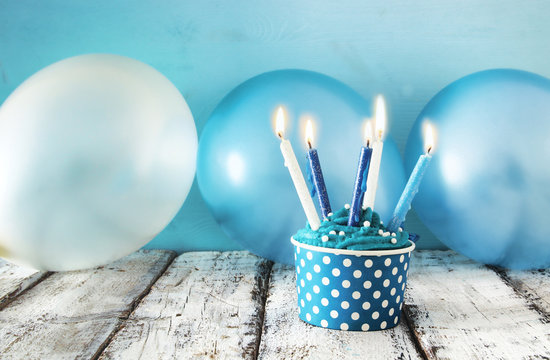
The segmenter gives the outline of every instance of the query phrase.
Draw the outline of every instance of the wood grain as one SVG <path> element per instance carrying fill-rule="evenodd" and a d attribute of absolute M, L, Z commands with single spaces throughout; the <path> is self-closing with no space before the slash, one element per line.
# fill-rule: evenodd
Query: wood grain
<path fill-rule="evenodd" d="M 517 359 L 546 358 L 550 357 L 550 324 L 540 313 L 531 308 L 527 301 L 503 281 L 499 275 L 490 269 L 451 251 L 418 251 L 411 260 L 411 267 L 405 300 L 404 311 L 421 348 L 428 359 L 482 359 L 486 358 Z"/>
<path fill-rule="evenodd" d="M 100 359 L 177 359 L 200 358 L 231 359 L 255 359 L 260 338 L 266 292 L 271 262 L 257 257 L 247 252 L 198 252 L 183 254 L 177 258 L 135 310 L 123 328 L 113 339 L 102 355 Z"/>
<path fill-rule="evenodd" d="M 406 326 L 403 322 L 396 327 L 385 331 L 369 332 L 350 332 L 324 329 L 307 324 L 298 319 L 294 267 L 275 264 L 272 271 L 266 307 L 266 312 L 259 357 L 261 359 L 350 359 L 354 358 L 369 359 L 421 359 L 417 351 Z"/>
<path fill-rule="evenodd" d="M 0 310 L 10 301 L 17 296 L 43 279 L 48 273 L 33 269 L 19 266 L 7 261 L 0 259 Z"/>
<path fill-rule="evenodd" d="M 499 270 L 499 272 L 503 277 L 507 281 L 535 307 L 540 312 L 546 315 L 547 319 L 550 319 L 550 269 L 544 270 L 521 271 L 503 270 Z"/>
<path fill-rule="evenodd" d="M 8 304 L 0 313 L 0 358 L 7 359 L 86 359 L 95 357 L 116 330 L 123 319 L 127 318 L 134 305 L 146 292 L 175 256 L 173 252 L 156 250 L 137 252 L 109 265 L 89 270 L 53 274 Z"/>

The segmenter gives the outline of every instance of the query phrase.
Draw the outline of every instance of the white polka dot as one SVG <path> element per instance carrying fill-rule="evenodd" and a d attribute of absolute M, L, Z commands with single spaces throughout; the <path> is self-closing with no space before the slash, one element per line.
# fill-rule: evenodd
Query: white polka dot
<path fill-rule="evenodd" d="M 313 306 L 312 309 L 315 314 L 318 314 L 319 312 L 319 308 L 317 306 Z"/>
<path fill-rule="evenodd" d="M 372 318 L 376 320 L 377 319 L 379 318 L 379 313 L 375 311 L 375 312 L 372 313 Z"/>
<path fill-rule="evenodd" d="M 405 263 L 404 268 L 405 272 L 407 270 L 408 264 L 409 263 Z"/>
<path fill-rule="evenodd" d="M 298 265 L 296 268 L 297 274 L 300 274 L 301 270 L 299 269 L 301 269 Z"/>
<path fill-rule="evenodd" d="M 300 263 L 302 267 L 305 267 L 305 263 L 304 259 L 301 259 Z"/>
<path fill-rule="evenodd" d="M 362 307 L 364 310 L 368 310 L 370 307 L 371 306 L 369 302 L 363 302 Z"/>
<path fill-rule="evenodd" d="M 340 329 L 345 331 L 349 329 L 349 327 L 347 323 L 341 323 L 340 328 Z"/>
<path fill-rule="evenodd" d="M 389 279 L 385 279 L 383 283 L 384 288 L 385 287 L 388 287 L 390 285 L 390 281 Z"/>
<path fill-rule="evenodd" d="M 362 276 L 362 272 L 360 270 L 356 270 L 353 272 L 353 276 L 356 278 L 360 278 Z"/>
<path fill-rule="evenodd" d="M 402 279 L 402 275 L 401 274 L 398 278 L 398 283 L 401 283 L 403 278 Z"/>
<path fill-rule="evenodd" d="M 365 323 L 361 326 L 361 330 L 364 331 L 368 331 L 369 329 L 369 324 Z"/>
<path fill-rule="evenodd" d="M 361 293 L 358 291 L 354 291 L 352 294 L 353 299 L 357 299 L 356 300 L 360 298 L 361 297 Z"/>
<path fill-rule="evenodd" d="M 338 312 L 336 310 L 332 310 L 330 313 L 330 316 L 333 318 L 337 318 L 338 316 Z"/>
<path fill-rule="evenodd" d="M 307 321 L 311 321 L 311 316 L 308 312 L 306 315 L 306 317 Z"/>
<path fill-rule="evenodd" d="M 373 293 L 373 297 L 376 299 L 380 298 L 381 294 L 380 291 L 376 291 Z"/>
<path fill-rule="evenodd" d="M 298 314 L 301 314 L 301 309 L 302 308 L 298 307 Z"/>
<path fill-rule="evenodd" d="M 305 287 L 305 283 L 304 279 L 301 279 L 300 282 L 301 286 L 304 287 Z"/>
<path fill-rule="evenodd" d="M 329 302 L 328 299 L 324 298 L 321 299 L 321 304 L 324 306 L 328 306 Z"/>
<path fill-rule="evenodd" d="M 342 287 L 345 288 L 349 288 L 351 284 L 350 285 L 350 281 L 346 280 L 345 279 L 342 283 Z"/>
<path fill-rule="evenodd" d="M 390 266 L 391 264 L 391 260 L 390 258 L 386 258 L 384 262 L 385 266 Z"/>
<path fill-rule="evenodd" d="M 294 258 L 296 261 L 297 257 L 296 252 L 294 255 Z"/>
<path fill-rule="evenodd" d="M 376 270 L 374 274 L 374 275 L 376 278 L 380 278 L 382 275 L 382 271 L 380 270 Z"/>
<path fill-rule="evenodd" d="M 351 315 L 352 320 L 358 320 L 360 316 L 358 312 L 353 312 Z"/>
<path fill-rule="evenodd" d="M 317 264 L 315 264 L 313 268 L 316 273 L 319 273 L 321 270 L 320 266 Z"/>
<path fill-rule="evenodd" d="M 328 324 L 327 320 L 323 320 L 325 319 L 321 320 L 321 326 L 323 327 L 327 327 L 328 325 Z"/>
<path fill-rule="evenodd" d="M 331 295 L 336 298 L 337 297 L 339 296 L 339 291 L 335 289 L 334 288 L 331 292 Z"/>
<path fill-rule="evenodd" d="M 321 239 L 322 239 L 322 242 L 326 242 L 330 239 L 329 238 L 327 235 L 323 235 Z"/>
<path fill-rule="evenodd" d="M 400 263 L 403 263 L 404 259 L 404 255 L 401 255 L 400 258 L 399 262 L 400 260 Z"/>
<path fill-rule="evenodd" d="M 392 288 L 390 292 L 391 296 L 394 296 L 396 292 L 396 288 Z"/>
<path fill-rule="evenodd" d="M 308 251 L 306 254 L 306 256 L 308 260 L 312 260 L 313 255 L 312 254 L 312 253 Z"/>
<path fill-rule="evenodd" d="M 387 322 L 385 321 L 383 321 L 380 326 L 381 329 L 385 329 L 387 325 Z"/>
<path fill-rule="evenodd" d="M 363 284 L 364 288 L 368 289 L 371 288 L 372 284 L 371 282 L 367 280 L 367 282 L 366 280 Z"/>
<path fill-rule="evenodd" d="M 366 268 L 368 268 L 372 267 L 373 263 L 373 261 L 369 259 L 367 259 L 364 264 Z"/>
<path fill-rule="evenodd" d="M 338 268 L 334 268 L 332 271 L 332 275 L 336 277 L 338 277 L 340 274 L 340 270 Z"/>
<path fill-rule="evenodd" d="M 350 267 L 352 263 L 350 259 L 347 258 L 343 260 L 343 265 L 346 267 Z"/>
<path fill-rule="evenodd" d="M 318 285 L 314 285 L 313 288 L 313 292 L 317 294 L 320 292 L 320 289 Z"/>
<path fill-rule="evenodd" d="M 398 316 L 397 315 L 394 319 L 394 324 L 397 324 L 399 319 L 398 320 Z"/>
<path fill-rule="evenodd" d="M 396 303 L 399 303 L 401 298 L 399 295 L 398 295 L 396 299 Z"/>
<path fill-rule="evenodd" d="M 390 317 L 391 316 L 393 315 L 395 310 L 393 309 L 395 308 L 391 308 L 388 313 Z"/>
<path fill-rule="evenodd" d="M 399 307 L 400 310 L 402 310 L 403 303 L 401 303 Z"/>
<path fill-rule="evenodd" d="M 402 289 L 404 292 L 405 287 L 405 283 L 403 283 L 402 285 Z"/>
<path fill-rule="evenodd" d="M 305 307 L 305 303 L 303 299 L 301 299 L 300 303 L 302 307 Z"/>
<path fill-rule="evenodd" d="M 394 267 L 392 270 L 392 274 L 395 275 L 396 275 L 398 271 L 397 267 Z"/>
<path fill-rule="evenodd" d="M 299 255 L 300 253 L 300 247 L 296 247 L 296 251 Z"/>
<path fill-rule="evenodd" d="M 300 294 L 301 290 L 301 289 L 298 285 L 297 290 L 298 294 Z"/>
<path fill-rule="evenodd" d="M 348 309 L 350 305 L 349 306 L 349 302 L 345 301 L 342 301 L 341 303 L 341 307 L 344 309 Z"/>
<path fill-rule="evenodd" d="M 322 284 L 325 285 L 329 285 L 330 281 L 327 277 L 323 277 L 322 280 Z"/>
<path fill-rule="evenodd" d="M 388 306 L 388 300 L 384 300 L 382 303 L 382 307 L 385 308 Z"/>
<path fill-rule="evenodd" d="M 309 272 L 307 272 L 306 275 L 307 280 L 310 281 L 312 280 L 312 274 Z"/>
<path fill-rule="evenodd" d="M 329 264 L 330 262 L 330 257 L 326 256 L 324 256 L 322 260 L 324 264 Z"/>
<path fill-rule="evenodd" d="M 310 293 L 308 293 L 310 292 L 306 293 L 306 299 L 309 301 L 311 301 L 312 297 Z"/>

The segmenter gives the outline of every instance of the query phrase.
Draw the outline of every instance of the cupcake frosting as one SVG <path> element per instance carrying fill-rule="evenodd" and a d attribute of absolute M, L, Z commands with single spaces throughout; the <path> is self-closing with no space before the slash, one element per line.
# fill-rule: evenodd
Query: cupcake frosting
<path fill-rule="evenodd" d="M 404 248 L 410 245 L 409 240 L 409 234 L 405 231 L 400 230 L 396 233 L 390 233 L 380 221 L 380 216 L 369 208 L 363 211 L 361 215 L 360 226 L 356 227 L 348 226 L 349 210 L 349 205 L 346 206 L 330 215 L 321 224 L 318 230 L 312 230 L 308 224 L 305 228 L 299 230 L 292 238 L 301 243 L 316 246 L 330 248 L 356 250 L 384 250 Z"/>

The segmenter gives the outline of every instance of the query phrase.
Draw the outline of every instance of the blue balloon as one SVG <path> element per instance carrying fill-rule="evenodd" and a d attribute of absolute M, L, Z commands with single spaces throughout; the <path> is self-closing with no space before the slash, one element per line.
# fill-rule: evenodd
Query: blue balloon
<path fill-rule="evenodd" d="M 337 209 L 351 202 L 356 170 L 363 139 L 362 130 L 365 118 L 372 115 L 370 103 L 346 85 L 332 78 L 318 73 L 300 70 L 280 70 L 259 75 L 241 84 L 227 95 L 213 112 L 201 136 L 199 147 L 197 176 L 201 192 L 215 218 L 227 234 L 251 252 L 269 259 L 289 264 L 293 263 L 293 248 L 290 242 L 290 236 L 306 224 L 306 219 L 280 150 L 280 139 L 275 135 L 272 115 L 279 104 L 286 108 L 288 116 L 285 135 L 291 142 L 305 178 L 306 174 L 306 145 L 304 139 L 304 114 L 314 118 L 315 134 L 314 145 L 318 151 L 332 208 Z M 399 152 L 394 142 L 388 137 L 385 142 L 377 198 L 375 207 L 387 222 L 404 186 L 404 170 Z"/>
<path fill-rule="evenodd" d="M 422 123 L 427 117 L 437 126 L 438 138 L 433 159 L 414 202 L 414 207 L 422 220 L 442 242 L 451 248 L 479 262 L 516 269 L 544 268 L 550 266 L 550 239 L 547 228 L 550 211 L 550 104 L 550 80 L 532 73 L 516 70 L 498 69 L 475 73 L 458 80 L 443 89 L 425 106 L 412 129 L 406 148 L 406 169 L 411 171 L 422 149 Z"/>

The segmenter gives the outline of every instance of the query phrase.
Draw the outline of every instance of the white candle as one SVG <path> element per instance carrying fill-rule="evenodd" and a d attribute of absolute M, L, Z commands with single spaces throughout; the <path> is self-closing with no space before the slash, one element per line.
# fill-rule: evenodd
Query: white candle
<path fill-rule="evenodd" d="M 376 133 L 375 131 L 376 140 L 373 144 L 373 150 L 368 179 L 367 180 L 367 188 L 363 200 L 362 208 L 366 209 L 369 207 L 374 210 L 374 207 L 378 183 L 379 173 L 383 149 L 383 138 L 386 120 L 386 109 L 383 97 L 380 94 L 376 99 L 375 109 Z"/>
<path fill-rule="evenodd" d="M 309 223 L 312 230 L 317 230 L 320 225 L 320 220 L 309 192 L 308 188 L 289 140 L 284 139 L 284 122 L 285 118 L 283 109 L 279 106 L 276 116 L 276 132 L 281 140 L 280 148 L 287 168 L 290 174 L 299 198 Z"/>

